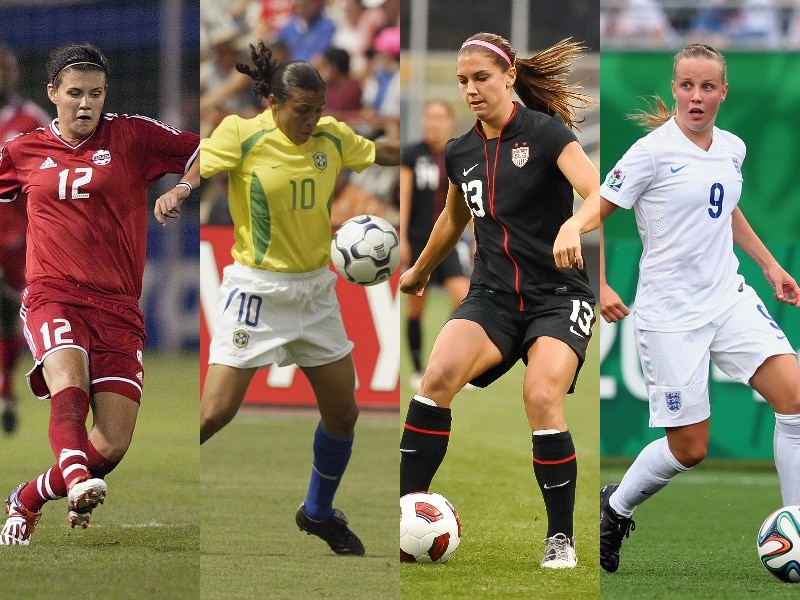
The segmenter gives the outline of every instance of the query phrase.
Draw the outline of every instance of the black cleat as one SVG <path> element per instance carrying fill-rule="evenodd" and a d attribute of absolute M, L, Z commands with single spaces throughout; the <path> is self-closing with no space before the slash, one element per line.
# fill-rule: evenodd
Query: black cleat
<path fill-rule="evenodd" d="M 340 510 L 335 509 L 332 517 L 326 521 L 318 521 L 311 519 L 306 511 L 305 505 L 301 504 L 296 514 L 296 522 L 299 528 L 310 535 L 315 535 L 325 541 L 336 554 L 362 556 L 365 552 L 364 546 L 357 536 L 347 527 L 348 521 Z"/>
<path fill-rule="evenodd" d="M 614 491 L 618 488 L 618 484 L 609 484 L 602 488 L 600 494 L 600 565 L 606 571 L 612 573 L 618 570 L 619 564 L 619 551 L 624 537 L 629 537 L 630 531 L 635 530 L 635 522 L 630 518 L 626 518 L 619 515 L 610 507 L 609 500 Z"/>

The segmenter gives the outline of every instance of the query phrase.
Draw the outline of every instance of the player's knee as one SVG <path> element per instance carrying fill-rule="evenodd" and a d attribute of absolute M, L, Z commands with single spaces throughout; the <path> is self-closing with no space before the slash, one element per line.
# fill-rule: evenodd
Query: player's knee
<path fill-rule="evenodd" d="M 200 417 L 200 424 L 201 434 L 205 434 L 212 435 L 231 422 L 236 414 L 237 410 L 224 406 L 215 405 L 213 406 L 201 406 Z"/>
<path fill-rule="evenodd" d="M 686 468 L 691 468 L 703 461 L 707 454 L 707 443 L 700 441 L 694 441 L 689 443 L 685 443 L 676 448 L 670 447 L 670 451 L 678 462 Z"/>
<path fill-rule="evenodd" d="M 430 398 L 451 398 L 469 381 L 462 381 L 463 376 L 458 373 L 457 369 L 450 365 L 433 362 L 427 366 L 420 386 L 419 395 Z"/>

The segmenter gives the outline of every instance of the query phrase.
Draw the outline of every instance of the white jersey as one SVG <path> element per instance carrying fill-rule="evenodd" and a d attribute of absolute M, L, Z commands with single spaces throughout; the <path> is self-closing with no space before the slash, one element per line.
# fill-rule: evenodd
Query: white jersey
<path fill-rule="evenodd" d="M 643 246 L 634 311 L 634 326 L 640 329 L 668 332 L 693 330 L 705 325 L 721 314 L 735 302 L 737 293 L 744 281 L 738 270 L 739 263 L 733 251 L 732 213 L 739 201 L 742 187 L 741 167 L 746 153 L 744 142 L 737 136 L 714 127 L 712 146 L 706 152 L 693 143 L 682 133 L 674 118 L 639 140 L 629 149 L 606 178 L 601 188 L 601 197 L 623 208 L 633 208 Z"/>

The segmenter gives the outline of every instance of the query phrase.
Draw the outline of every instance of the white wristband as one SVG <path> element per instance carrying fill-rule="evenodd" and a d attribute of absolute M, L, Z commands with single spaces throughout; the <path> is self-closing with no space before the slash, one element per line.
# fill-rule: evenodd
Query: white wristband
<path fill-rule="evenodd" d="M 181 181 L 177 183 L 175 187 L 182 186 L 183 186 L 187 187 L 190 193 L 194 189 L 189 182 L 185 181 Z"/>

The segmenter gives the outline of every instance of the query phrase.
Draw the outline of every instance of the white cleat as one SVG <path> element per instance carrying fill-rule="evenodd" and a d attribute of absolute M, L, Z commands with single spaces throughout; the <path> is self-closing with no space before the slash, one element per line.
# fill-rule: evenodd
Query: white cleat
<path fill-rule="evenodd" d="M 573 543 L 562 533 L 558 533 L 553 536 L 544 540 L 545 546 L 545 550 L 544 557 L 540 564 L 542 568 L 556 569 L 573 568 L 577 566 L 577 558 Z"/>
<path fill-rule="evenodd" d="M 42 513 L 28 510 L 20 503 L 18 497 L 19 492 L 25 485 L 24 483 L 13 490 L 7 498 L 5 510 L 8 516 L 3 527 L 0 531 L 0 545 L 19 545 L 26 546 L 30 544 L 30 537 Z"/>
<path fill-rule="evenodd" d="M 102 479 L 96 478 L 90 478 L 73 485 L 68 494 L 69 509 L 68 516 L 72 529 L 78 525 L 84 528 L 88 527 L 91 515 L 93 509 L 104 502 L 107 491 L 106 483 Z"/>

